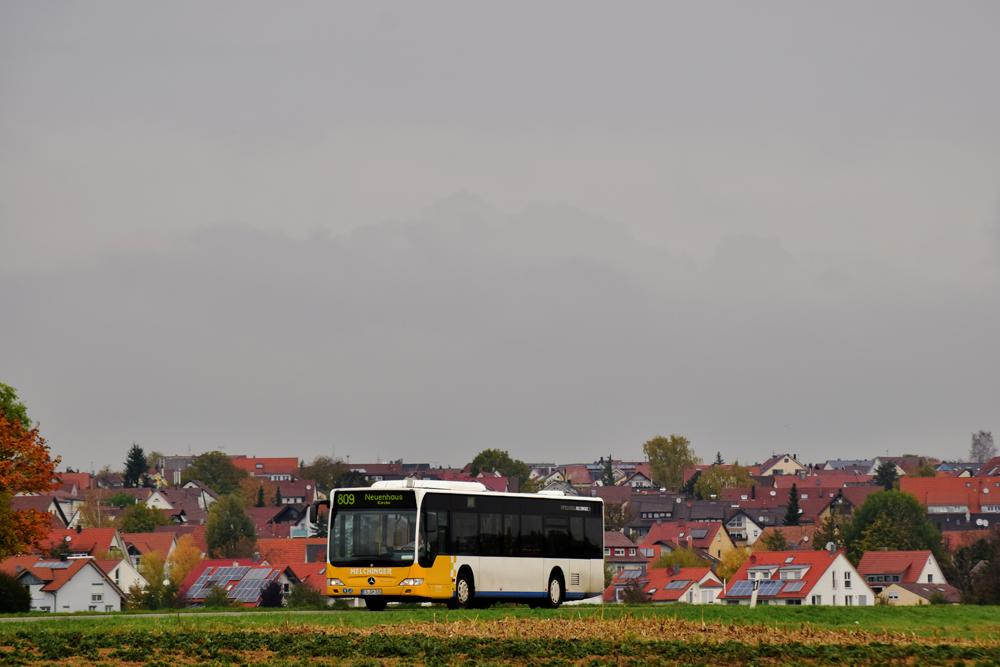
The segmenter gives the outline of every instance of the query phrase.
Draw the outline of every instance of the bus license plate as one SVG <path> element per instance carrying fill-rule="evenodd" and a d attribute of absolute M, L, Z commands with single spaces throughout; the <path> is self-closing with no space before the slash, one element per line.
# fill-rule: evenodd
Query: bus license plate
<path fill-rule="evenodd" d="M 361 595 L 382 595 L 382 590 L 380 589 L 361 589 Z"/>

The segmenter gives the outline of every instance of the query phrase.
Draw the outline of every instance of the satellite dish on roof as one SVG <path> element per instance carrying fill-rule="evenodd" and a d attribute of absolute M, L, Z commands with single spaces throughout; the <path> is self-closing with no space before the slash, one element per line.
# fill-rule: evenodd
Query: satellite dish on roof
<path fill-rule="evenodd" d="M 305 487 L 307 491 L 310 490 L 311 490 L 311 485 L 308 485 Z"/>
<path fill-rule="evenodd" d="M 834 542 L 830 541 L 832 542 L 828 542 L 825 546 L 826 550 L 830 551 L 834 550 L 835 546 L 836 546 Z"/>
<path fill-rule="evenodd" d="M 681 503 L 682 501 L 683 500 L 679 497 L 678 496 L 675 500 L 676 503 Z"/>
<path fill-rule="evenodd" d="M 64 538 L 65 543 L 66 542 L 70 542 L 72 538 L 70 535 L 66 535 Z"/>
<path fill-rule="evenodd" d="M 759 520 L 762 524 L 763 523 L 766 521 L 764 516 L 759 516 Z"/>
<path fill-rule="evenodd" d="M 772 490 L 770 493 L 770 494 L 772 497 L 776 496 L 776 492 Z"/>

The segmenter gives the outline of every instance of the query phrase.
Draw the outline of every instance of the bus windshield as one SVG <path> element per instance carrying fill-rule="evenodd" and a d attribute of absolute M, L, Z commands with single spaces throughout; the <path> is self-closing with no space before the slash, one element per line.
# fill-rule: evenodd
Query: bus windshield
<path fill-rule="evenodd" d="M 367 564 L 381 564 L 401 566 L 413 565 L 416 530 L 417 510 L 395 509 L 359 509 L 338 509 L 332 521 L 329 544 L 330 563 L 334 565 Z"/>

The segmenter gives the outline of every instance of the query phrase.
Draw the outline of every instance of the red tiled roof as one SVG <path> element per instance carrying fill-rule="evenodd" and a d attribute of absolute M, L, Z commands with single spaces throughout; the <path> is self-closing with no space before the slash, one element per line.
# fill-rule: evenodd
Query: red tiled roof
<path fill-rule="evenodd" d="M 293 457 L 259 458 L 248 458 L 244 456 L 231 458 L 231 460 L 235 466 L 244 470 L 253 475 L 280 474 L 292 474 L 297 470 L 299 462 L 297 458 Z"/>
<path fill-rule="evenodd" d="M 901 583 L 917 583 L 920 574 L 932 553 L 931 551 L 876 551 L 872 552 L 865 552 L 857 569 L 862 576 L 886 574 L 901 575 Z"/>
<path fill-rule="evenodd" d="M 711 522 L 686 522 L 682 525 L 678 522 L 664 522 L 652 524 L 642 543 L 645 546 L 652 545 L 659 541 L 669 541 L 684 547 L 691 546 L 702 549 L 709 549 L 718 532 L 723 530 L 723 524 L 720 520 Z M 694 530 L 707 530 L 704 537 L 688 540 Z"/>
<path fill-rule="evenodd" d="M 707 578 L 705 587 L 718 587 L 722 585 L 710 567 L 704 568 L 680 568 L 676 575 L 674 568 L 648 568 L 638 581 L 643 584 L 643 591 L 647 593 L 654 591 L 648 598 L 651 602 L 665 602 L 681 600 L 693 584 Z M 633 574 L 626 575 L 626 579 L 622 578 L 625 572 L 635 572 L 627 570 L 617 574 L 602 596 L 605 602 L 611 602 L 615 600 L 615 594 L 616 584 L 621 585 L 623 581 L 632 581 Z M 688 585 L 678 589 L 667 589 L 667 585 L 673 581 L 689 581 Z"/>
<path fill-rule="evenodd" d="M 1000 504 L 1000 480 L 983 477 L 953 478 L 927 478 L 905 477 L 900 480 L 900 490 L 914 495 L 920 503 L 926 506 L 937 505 L 945 505 L 968 506 L 969 513 L 976 514 L 981 513 L 981 504 Z"/>
<path fill-rule="evenodd" d="M 161 556 L 165 559 L 168 557 L 176 539 L 176 533 L 171 533 L 163 532 L 161 533 L 135 533 L 123 534 L 122 536 L 127 546 L 132 546 L 139 551 L 140 554 L 147 554 L 156 551 L 160 552 Z"/>
<path fill-rule="evenodd" d="M 84 529 L 78 534 L 76 530 L 51 530 L 47 537 L 40 542 L 41 549 L 33 549 L 31 553 L 48 553 L 54 545 L 65 542 L 66 536 L 71 537 L 68 543 L 73 552 L 86 553 L 93 556 L 106 553 L 114 543 L 114 538 L 117 532 L 115 528 L 94 528 L 90 529 Z"/>
<path fill-rule="evenodd" d="M 295 563 L 306 563 L 306 539 L 289 539 L 257 539 L 257 553 L 273 565 L 283 565 Z"/>
<path fill-rule="evenodd" d="M 567 465 L 565 468 L 565 480 L 570 483 L 576 485 L 588 485 L 592 482 L 589 470 L 586 465 Z"/>
<path fill-rule="evenodd" d="M 988 477 L 1000 475 L 1000 456 L 996 457 L 993 457 L 980 467 L 976 474 L 979 477 Z"/>
<path fill-rule="evenodd" d="M 91 477 L 89 473 L 81 473 L 58 473 L 58 477 L 63 484 L 75 484 L 79 492 L 90 488 L 90 483 Z"/>
<path fill-rule="evenodd" d="M 605 531 L 604 536 L 604 547 L 619 547 L 634 548 L 637 546 L 622 533 L 618 531 Z"/>
<path fill-rule="evenodd" d="M 325 591 L 326 583 L 326 567 L 325 563 L 290 563 L 285 567 L 286 577 L 288 572 L 291 572 L 298 581 L 321 591 Z"/>

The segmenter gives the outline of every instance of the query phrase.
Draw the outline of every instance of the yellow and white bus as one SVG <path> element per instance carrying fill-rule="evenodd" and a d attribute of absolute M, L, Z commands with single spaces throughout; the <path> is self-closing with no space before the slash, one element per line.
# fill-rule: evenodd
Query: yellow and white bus
<path fill-rule="evenodd" d="M 371 488 L 337 489 L 331 492 L 328 540 L 327 595 L 334 597 L 362 597 L 370 610 L 380 611 L 390 602 L 446 602 L 451 608 L 472 608 L 498 602 L 517 602 L 554 608 L 564 601 L 600 595 L 604 589 L 603 536 L 603 500 L 562 495 L 493 493 L 477 482 L 401 481 L 376 482 Z"/>

